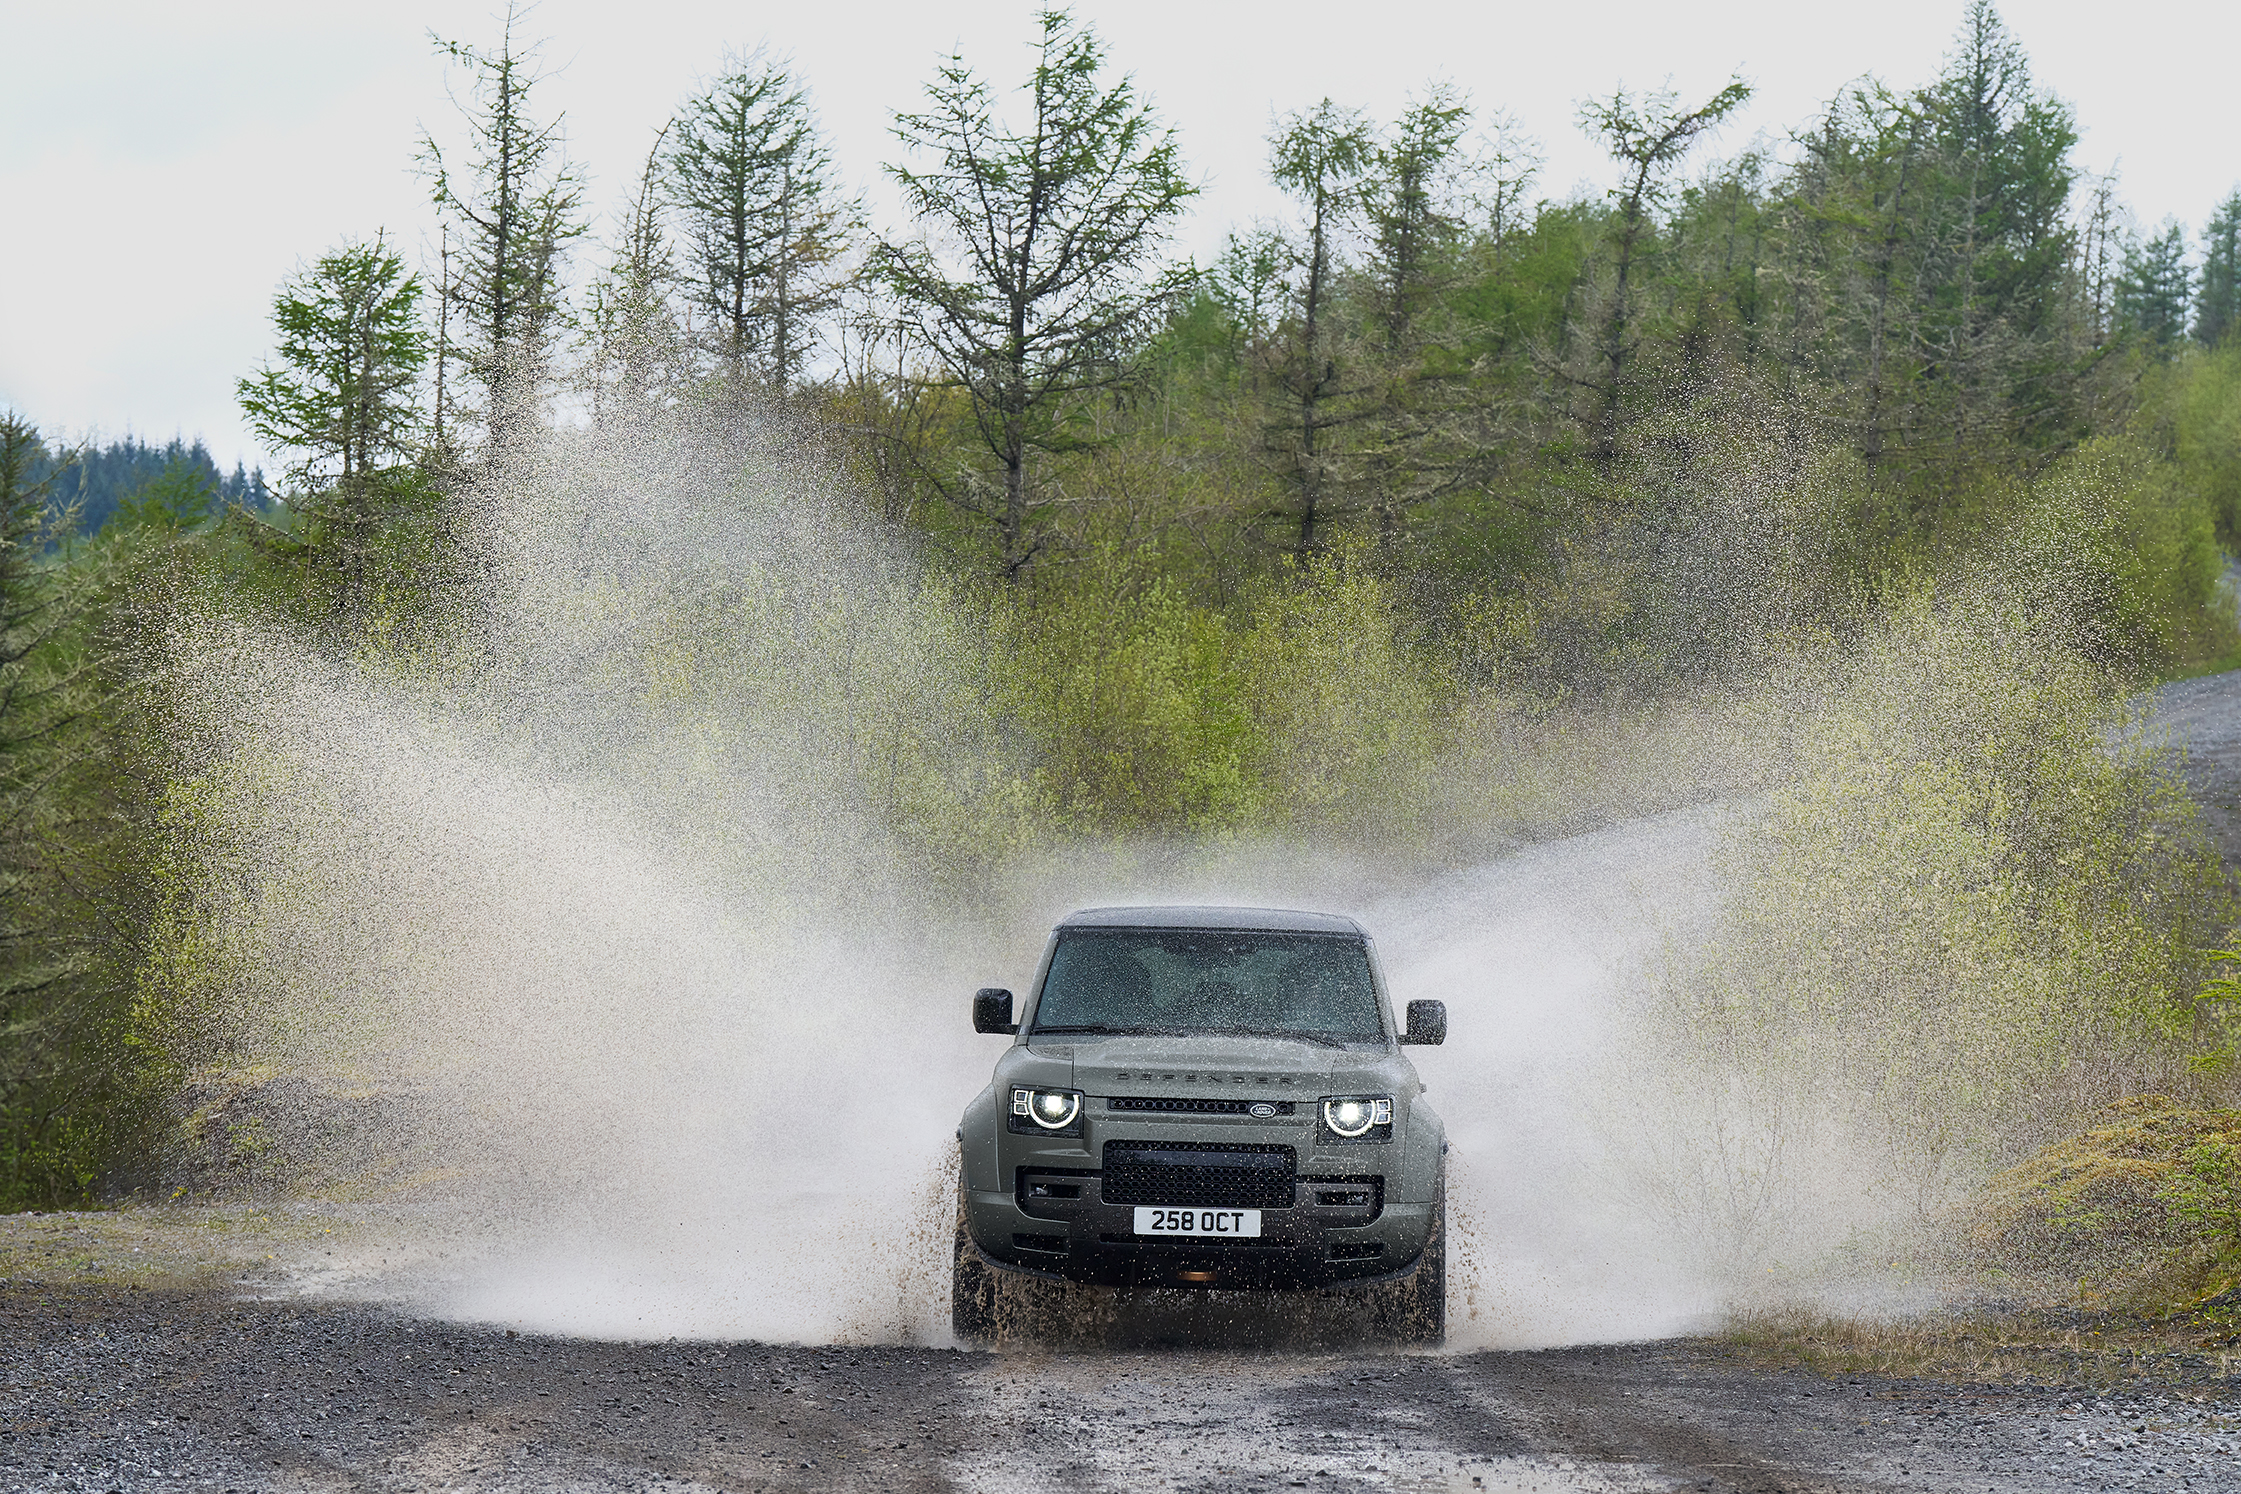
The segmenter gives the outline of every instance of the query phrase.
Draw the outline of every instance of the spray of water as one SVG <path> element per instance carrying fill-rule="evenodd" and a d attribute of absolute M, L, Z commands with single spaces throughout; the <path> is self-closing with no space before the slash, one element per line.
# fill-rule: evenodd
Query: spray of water
<path fill-rule="evenodd" d="M 200 837 L 201 933 L 192 942 L 210 1049 L 233 1067 L 317 1077 L 322 1095 L 382 1095 L 329 1149 L 346 1189 L 383 1220 L 386 1271 L 357 1283 L 440 1313 L 587 1335 L 879 1340 L 944 1338 L 955 1119 L 996 1055 L 962 1015 L 973 986 L 1025 983 L 1048 922 L 1074 905 L 1127 901 L 1260 902 L 1353 911 L 1374 929 L 1400 999 L 1434 995 L 1451 1003 L 1454 1038 L 1418 1061 L 1452 1136 L 1457 1343 L 1520 1345 L 1659 1334 L 1708 1321 L 1748 1275 L 1870 1225 L 1845 1182 L 1843 1138 L 1790 1133 L 1824 1149 L 1815 1187 L 1732 1206 L 1764 1168 L 1770 1133 L 1726 1131 L 1687 1101 L 1702 1086 L 1641 1053 L 1636 997 L 1655 962 L 1701 941 L 1721 915 L 1714 846 L 1748 804 L 1629 819 L 1434 878 L 1309 846 L 1083 847 L 1006 857 L 1008 744 L 976 678 L 969 618 L 894 538 L 856 520 L 814 458 L 768 430 L 565 442 L 483 485 L 467 506 L 484 583 L 439 656 L 335 655 L 269 626 L 209 618 L 178 639 L 193 759 L 181 798 Z"/>

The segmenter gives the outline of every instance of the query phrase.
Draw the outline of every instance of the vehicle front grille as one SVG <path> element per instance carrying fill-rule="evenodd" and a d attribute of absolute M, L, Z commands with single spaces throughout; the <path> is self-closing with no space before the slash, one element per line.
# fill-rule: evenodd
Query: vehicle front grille
<path fill-rule="evenodd" d="M 1234 1147 L 1216 1143 L 1168 1142 L 1146 1143 L 1108 1141 L 1103 1148 L 1103 1200 L 1106 1204 L 1281 1208 L 1293 1205 L 1296 1167 L 1295 1151 L 1289 1146 Z"/>
<path fill-rule="evenodd" d="M 1130 1112 L 1182 1113 L 1235 1115 L 1249 1115 L 1255 1103 L 1272 1105 L 1276 1116 L 1292 1116 L 1297 1107 L 1293 1101 L 1258 1101 L 1246 1099 L 1130 1097 L 1114 1097 L 1107 1100 L 1109 1111 Z"/>

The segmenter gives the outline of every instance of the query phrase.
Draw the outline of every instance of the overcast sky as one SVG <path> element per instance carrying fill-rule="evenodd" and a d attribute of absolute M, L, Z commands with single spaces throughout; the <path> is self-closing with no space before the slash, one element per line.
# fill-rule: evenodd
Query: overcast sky
<path fill-rule="evenodd" d="M 194 5 L 5 0 L 10 82 L 0 93 L 0 397 L 58 437 L 203 435 L 222 464 L 272 462 L 244 431 L 231 390 L 267 353 L 272 291 L 298 265 L 344 239 L 386 229 L 417 255 L 433 228 L 425 186 L 410 170 L 419 133 L 458 134 L 447 87 L 463 80 L 436 57 L 428 34 L 487 43 L 502 0 L 392 0 L 379 6 L 198 0 Z M 1229 3 L 1224 0 L 1091 0 L 1079 7 L 1179 133 L 1192 172 L 1206 186 L 1177 251 L 1207 257 L 1230 226 L 1280 209 L 1261 172 L 1271 116 L 1329 96 L 1389 119 L 1412 91 L 1438 76 L 1512 115 L 1544 145 L 1543 196 L 1606 184 L 1604 159 L 1573 123 L 1582 97 L 1667 81 L 1695 101 L 1739 70 L 1758 94 L 1710 154 L 1785 137 L 1849 80 L 1868 73 L 1903 87 L 1927 81 L 1953 42 L 1962 0 L 1807 5 L 1790 0 L 1719 0 L 1696 6 L 1615 0 L 1600 5 Z M 572 154 L 588 168 L 603 233 L 662 120 L 730 48 L 763 43 L 790 56 L 813 94 L 843 169 L 891 223 L 879 181 L 891 111 L 915 102 L 936 61 L 954 49 L 999 82 L 1023 76 L 1033 29 L 1030 5 L 893 3 L 720 5 L 681 0 L 542 0 L 524 29 L 547 40 L 541 106 L 565 113 Z M 2121 168 L 2121 193 L 2146 227 L 2174 214 L 2194 233 L 2241 174 L 2232 74 L 2241 8 L 2218 0 L 2139 0 L 2127 6 L 2009 0 L 2001 10 L 2030 55 L 2036 80 L 2076 106 L 2087 169 Z"/>

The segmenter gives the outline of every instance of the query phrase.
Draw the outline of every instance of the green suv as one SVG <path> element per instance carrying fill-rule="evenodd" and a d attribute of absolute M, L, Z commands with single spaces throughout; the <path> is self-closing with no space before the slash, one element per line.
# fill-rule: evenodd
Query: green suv
<path fill-rule="evenodd" d="M 976 1031 L 1014 1035 L 988 1086 L 967 1107 L 958 1133 L 962 1168 L 951 1310 L 959 1338 L 993 1337 L 1020 1295 L 1076 1287 L 1346 1292 L 1369 1305 L 1375 1329 L 1412 1342 L 1436 1342 L 1444 1335 L 1444 1130 L 1401 1046 L 1443 1042 L 1447 1017 L 1440 1001 L 1409 1002 L 1407 1029 L 1397 1027 L 1368 934 L 1352 918 L 1281 910 L 1146 906 L 1078 911 L 1055 928 L 1022 1010 L 1009 990 L 983 989 L 973 998 Z"/>

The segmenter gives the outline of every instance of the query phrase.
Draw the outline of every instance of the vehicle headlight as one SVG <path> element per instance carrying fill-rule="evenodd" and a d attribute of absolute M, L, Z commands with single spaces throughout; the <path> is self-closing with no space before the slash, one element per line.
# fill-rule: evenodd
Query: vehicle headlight
<path fill-rule="evenodd" d="M 1017 1087 L 1011 1089 L 1010 1110 L 1010 1127 L 1013 1131 L 1054 1135 L 1079 1135 L 1083 1096 L 1079 1091 Z"/>
<path fill-rule="evenodd" d="M 1393 1116 L 1393 1102 L 1389 1096 L 1337 1096 L 1322 1100 L 1322 1115 L 1325 1127 L 1335 1137 L 1343 1140 L 1388 1139 Z"/>

